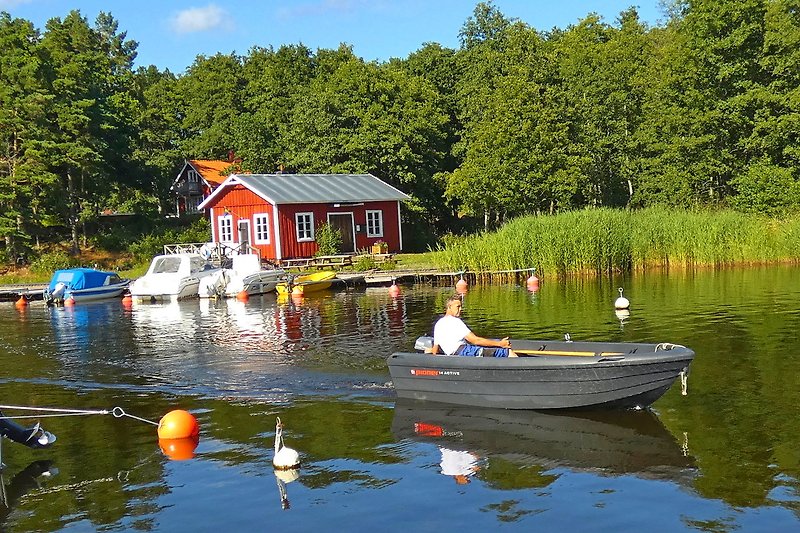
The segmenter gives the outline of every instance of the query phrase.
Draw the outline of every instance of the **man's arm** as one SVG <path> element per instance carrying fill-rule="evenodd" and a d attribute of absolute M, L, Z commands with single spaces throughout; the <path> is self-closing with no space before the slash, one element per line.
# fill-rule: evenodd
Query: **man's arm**
<path fill-rule="evenodd" d="M 434 355 L 439 353 L 439 345 L 437 344 L 433 344 L 430 348 L 426 349 L 425 352 L 426 353 L 434 354 Z"/>
<path fill-rule="evenodd" d="M 465 336 L 465 340 L 474 345 L 487 347 L 510 348 L 511 344 L 508 337 L 506 337 L 500 340 L 487 339 L 476 335 L 470 331 L 470 333 Z"/>

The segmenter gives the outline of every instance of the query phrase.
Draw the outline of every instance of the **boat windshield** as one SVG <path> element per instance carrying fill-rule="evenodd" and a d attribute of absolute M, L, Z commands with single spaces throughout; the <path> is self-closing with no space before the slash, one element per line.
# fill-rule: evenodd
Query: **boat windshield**
<path fill-rule="evenodd" d="M 194 273 L 208 270 L 213 269 L 213 266 L 208 263 L 201 257 L 197 256 L 198 257 L 191 257 L 190 262 L 191 268 L 191 272 Z"/>
<path fill-rule="evenodd" d="M 165 273 L 175 273 L 179 272 L 181 261 L 181 257 L 162 257 L 157 259 L 152 269 L 152 274 Z"/>

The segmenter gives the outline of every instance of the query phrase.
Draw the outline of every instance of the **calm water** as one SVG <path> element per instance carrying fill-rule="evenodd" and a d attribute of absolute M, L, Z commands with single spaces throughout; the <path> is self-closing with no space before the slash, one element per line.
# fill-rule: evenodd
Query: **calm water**
<path fill-rule="evenodd" d="M 103 410 L 119 406 L 129 414 L 155 421 L 173 408 L 191 409 L 201 424 L 201 439 L 192 460 L 175 461 L 160 451 L 154 426 L 131 418 L 102 415 L 40 419 L 59 439 L 51 449 L 35 451 L 4 440 L 0 531 L 190 531 L 249 530 L 445 531 L 491 529 L 703 531 L 797 531 L 800 527 L 800 288 L 797 267 L 768 268 L 644 275 L 610 280 L 545 281 L 535 295 L 516 285 L 471 288 L 465 299 L 465 317 L 479 335 L 592 340 L 671 342 L 688 345 L 696 351 L 685 397 L 677 384 L 648 412 L 550 414 L 457 408 L 396 402 L 384 360 L 391 351 L 410 348 L 416 335 L 428 332 L 452 289 L 425 285 L 405 286 L 400 298 L 392 300 L 384 287 L 308 296 L 301 305 L 277 302 L 273 294 L 243 302 L 189 302 L 124 308 L 119 301 L 49 310 L 39 302 L 21 313 L 11 304 L 0 304 L 0 404 Z M 303 465 L 298 479 L 278 480 L 271 465 L 276 415 L 284 422 L 286 444 L 302 453 Z M 620 285 L 632 303 L 631 316 L 621 322 L 612 309 Z"/>

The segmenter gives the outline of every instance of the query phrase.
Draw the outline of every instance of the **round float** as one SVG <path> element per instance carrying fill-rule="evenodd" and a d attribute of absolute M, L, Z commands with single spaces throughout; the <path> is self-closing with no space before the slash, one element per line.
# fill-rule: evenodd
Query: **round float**
<path fill-rule="evenodd" d="M 199 436 L 199 426 L 195 417 L 185 410 L 173 410 L 166 414 L 160 421 L 158 427 L 158 433 L 159 439 L 181 439 L 195 437 Z"/>

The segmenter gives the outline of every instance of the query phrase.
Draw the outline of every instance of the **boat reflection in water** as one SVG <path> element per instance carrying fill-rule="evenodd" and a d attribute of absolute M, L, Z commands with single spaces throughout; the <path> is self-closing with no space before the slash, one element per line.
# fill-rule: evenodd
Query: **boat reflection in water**
<path fill-rule="evenodd" d="M 485 409 L 403 400 L 397 400 L 391 429 L 396 438 L 427 442 L 438 445 L 442 454 L 442 473 L 454 477 L 457 483 L 466 483 L 472 475 L 501 488 L 521 488 L 527 486 L 545 486 L 557 478 L 557 472 L 543 473 L 560 467 L 606 475 L 633 475 L 649 479 L 688 480 L 695 474 L 694 462 L 654 413 L 648 410 L 630 411 L 562 412 L 557 414 L 523 410 Z M 531 468 L 539 473 L 538 483 L 530 474 L 519 476 L 520 472 Z"/>

